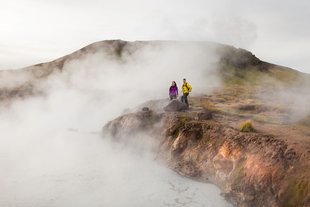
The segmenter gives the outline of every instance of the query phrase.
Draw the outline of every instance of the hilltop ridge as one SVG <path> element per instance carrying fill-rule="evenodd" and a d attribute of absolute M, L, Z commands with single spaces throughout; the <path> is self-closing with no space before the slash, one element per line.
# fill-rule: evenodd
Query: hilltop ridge
<path fill-rule="evenodd" d="M 174 47 L 185 52 L 188 50 L 198 50 L 202 53 L 205 53 L 207 59 L 211 53 L 217 57 L 214 63 L 219 75 L 225 82 L 229 84 L 257 83 L 270 78 L 274 79 L 286 84 L 289 83 L 297 84 L 310 82 L 310 75 L 304 74 L 292 69 L 268 63 L 261 60 L 249 51 L 239 48 L 222 44 L 209 42 L 189 42 L 167 41 L 139 41 L 131 42 L 119 40 L 107 40 L 93 43 L 74 52 L 49 62 L 41 63 L 21 69 L 0 71 L 0 79 L 5 79 L 12 80 L 10 85 L 0 84 L 0 99 L 4 100 L 8 98 L 21 97 L 42 93 L 39 89 L 38 85 L 43 82 L 53 74 L 57 73 L 61 74 L 67 71 L 66 67 L 75 61 L 80 61 L 88 57 L 95 56 L 102 57 L 102 62 L 107 60 L 124 64 L 134 56 L 140 56 L 139 52 L 143 51 L 146 48 L 150 50 L 160 51 L 170 47 Z"/>

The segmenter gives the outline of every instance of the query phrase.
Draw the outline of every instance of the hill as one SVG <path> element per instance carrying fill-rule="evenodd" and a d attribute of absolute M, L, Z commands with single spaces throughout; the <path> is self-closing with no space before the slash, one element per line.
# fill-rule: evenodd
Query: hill
<path fill-rule="evenodd" d="M 45 81 L 51 75 L 57 73 L 61 74 L 67 71 L 66 66 L 75 61 L 79 61 L 92 56 L 102 57 L 103 61 L 109 59 L 109 60 L 125 64 L 132 56 L 140 55 L 141 51 L 146 49 L 160 51 L 173 46 L 179 50 L 189 51 L 189 56 L 191 51 L 196 50 L 203 56 L 205 52 L 205 58 L 209 58 L 210 54 L 216 57 L 213 64 L 216 69 L 218 74 L 226 85 L 235 84 L 252 84 L 260 85 L 264 84 L 273 85 L 277 82 L 286 85 L 301 85 L 310 82 L 310 75 L 302 73 L 292 69 L 272 64 L 262 61 L 250 52 L 243 49 L 221 44 L 208 42 L 184 42 L 162 41 L 144 41 L 128 42 L 120 40 L 107 40 L 93 43 L 73 53 L 57 59 L 50 62 L 42 63 L 16 70 L 12 70 L 0 71 L 0 79 L 4 81 L 0 85 L 0 99 L 4 100 L 9 98 L 20 97 L 42 93 L 39 88 L 40 83 Z"/>
<path fill-rule="evenodd" d="M 98 76 L 109 77 L 98 81 L 105 80 L 104 90 L 98 92 L 107 96 L 113 94 L 118 84 L 125 87 L 116 90 L 117 95 L 146 87 L 151 81 L 171 75 L 175 75 L 175 71 L 182 72 L 191 72 L 192 76 L 193 93 L 189 97 L 190 109 L 185 111 L 167 112 L 163 110 L 169 100 L 148 100 L 137 110 L 131 109 L 125 110 L 126 114 L 115 119 L 105 125 L 104 132 L 109 132 L 115 140 L 128 141 L 127 135 L 144 132 L 161 142 L 154 148 L 158 153 L 158 158 L 168 166 L 183 175 L 203 181 L 209 180 L 221 187 L 227 198 L 238 206 L 310 206 L 310 189 L 310 115 L 309 102 L 310 76 L 289 68 L 265 62 L 246 50 L 216 43 L 204 42 L 143 41 L 129 42 L 118 40 L 111 40 L 93 43 L 73 53 L 50 62 L 39 64 L 18 70 L 0 71 L 0 104 L 14 102 L 12 101 L 48 94 L 48 84 L 64 82 L 74 89 L 85 83 L 82 89 L 88 92 L 97 87 L 89 89 L 91 82 L 85 81 L 89 75 L 95 81 Z M 146 89 L 148 95 L 153 87 L 156 93 L 167 88 L 158 86 L 166 80 Z M 210 89 L 211 82 L 219 83 Z M 150 110 L 139 111 L 143 107 Z M 126 102 L 130 100 L 120 100 Z"/>

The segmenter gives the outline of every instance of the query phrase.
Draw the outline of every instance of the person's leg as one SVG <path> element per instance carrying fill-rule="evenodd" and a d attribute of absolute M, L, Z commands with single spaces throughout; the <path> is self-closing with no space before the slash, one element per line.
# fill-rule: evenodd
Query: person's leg
<path fill-rule="evenodd" d="M 189 106 L 188 99 L 188 97 L 189 93 L 185 93 L 184 96 L 184 101 L 187 106 Z"/>

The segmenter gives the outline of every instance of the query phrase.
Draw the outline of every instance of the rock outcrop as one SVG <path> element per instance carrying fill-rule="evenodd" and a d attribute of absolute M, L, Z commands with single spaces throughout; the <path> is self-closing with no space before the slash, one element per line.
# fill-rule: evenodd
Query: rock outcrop
<path fill-rule="evenodd" d="M 310 179 L 309 175 L 310 169 L 309 154 L 304 154 L 300 152 L 283 140 L 275 136 L 261 133 L 246 133 L 219 122 L 212 118 L 211 112 L 207 112 L 187 111 L 188 112 L 178 112 L 157 114 L 153 112 L 147 116 L 143 116 L 141 112 L 125 115 L 110 122 L 104 127 L 105 131 L 109 131 L 112 135 L 123 133 L 126 137 L 126 133 L 136 133 L 139 129 L 147 130 L 156 139 L 160 139 L 161 143 L 158 147 L 158 157 L 167 165 L 182 175 L 204 181 L 210 181 L 221 188 L 225 197 L 237 206 L 247 207 L 260 206 L 287 207 L 310 206 Z M 154 127 L 157 130 L 149 130 Z"/>
<path fill-rule="evenodd" d="M 103 131 L 109 133 L 114 137 L 116 138 L 120 138 L 126 135 L 126 136 L 140 132 L 143 132 L 154 133 L 155 128 L 155 124 L 159 123 L 160 122 L 162 118 L 162 114 L 159 114 L 155 113 L 145 106 L 141 111 L 134 113 L 130 113 L 120 117 L 112 121 L 111 121 L 104 126 Z"/>
<path fill-rule="evenodd" d="M 172 100 L 168 105 L 164 107 L 164 110 L 167 112 L 175 112 L 184 111 L 188 109 L 188 106 L 184 103 L 183 103 L 178 100 Z"/>

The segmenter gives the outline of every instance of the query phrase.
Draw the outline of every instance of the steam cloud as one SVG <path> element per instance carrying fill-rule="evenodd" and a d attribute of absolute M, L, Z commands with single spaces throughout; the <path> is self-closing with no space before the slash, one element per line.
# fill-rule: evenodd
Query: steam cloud
<path fill-rule="evenodd" d="M 309 104 L 310 98 L 309 92 L 309 87 L 308 83 L 290 87 L 286 86 L 281 86 L 280 82 L 277 87 L 264 93 L 259 93 L 258 97 L 259 97 L 268 105 L 272 105 L 277 107 L 281 110 L 285 110 L 283 112 L 286 116 L 282 118 L 284 123 L 297 123 L 310 116 L 310 111 Z"/>
<path fill-rule="evenodd" d="M 213 53 L 208 53 L 198 46 L 177 47 L 173 45 L 162 47 L 145 47 L 133 54 L 123 57 L 122 61 L 118 61 L 103 53 L 90 54 L 83 59 L 72 61 L 66 64 L 62 73 L 55 73 L 37 87 L 45 91 L 45 95 L 16 101 L 9 106 L 2 106 L 0 110 L 0 129 L 1 133 L 0 158 L 0 175 L 1 179 L 0 196 L 0 206 L 149 206 L 167 206 L 171 205 L 182 206 L 230 206 L 219 195 L 219 190 L 212 186 L 183 179 L 154 161 L 154 154 L 148 150 L 152 143 L 142 143 L 146 146 L 138 146 L 146 149 L 138 153 L 133 148 L 113 143 L 106 137 L 102 139 L 99 131 L 105 123 L 121 114 L 124 109 L 135 107 L 143 102 L 153 99 L 167 98 L 168 89 L 172 80 L 176 80 L 180 87 L 182 78 L 186 77 L 193 86 L 194 93 L 208 93 L 221 84 L 214 73 L 216 58 Z"/>

